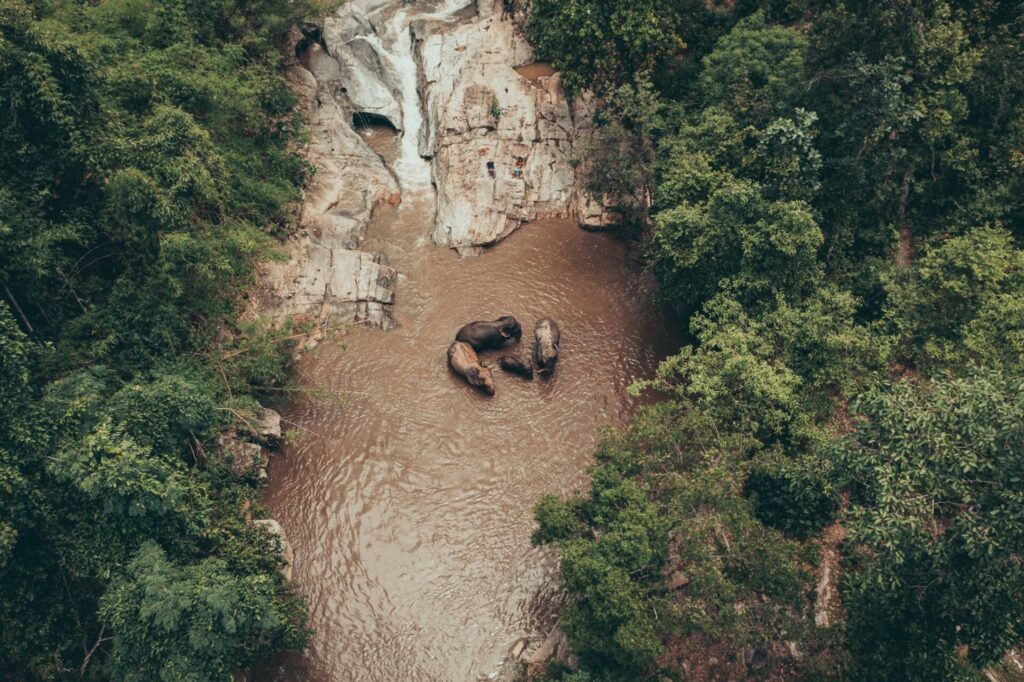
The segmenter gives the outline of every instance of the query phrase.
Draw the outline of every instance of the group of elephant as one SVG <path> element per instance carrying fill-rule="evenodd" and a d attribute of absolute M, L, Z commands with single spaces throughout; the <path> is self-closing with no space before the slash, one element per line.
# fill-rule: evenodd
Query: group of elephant
<path fill-rule="evenodd" d="M 467 324 L 458 330 L 455 340 L 448 349 L 448 361 L 452 368 L 472 385 L 493 396 L 495 392 L 494 378 L 490 366 L 482 362 L 477 353 L 481 351 L 501 349 L 509 341 L 518 342 L 522 335 L 522 329 L 518 321 L 512 316 L 505 316 L 493 321 L 478 321 Z M 525 358 L 519 355 L 504 355 L 499 358 L 499 365 L 503 370 L 532 379 L 535 371 L 541 375 L 550 375 L 553 371 L 559 355 L 560 329 L 553 319 L 545 317 L 537 321 L 534 331 L 534 346 L 532 356 Z"/>

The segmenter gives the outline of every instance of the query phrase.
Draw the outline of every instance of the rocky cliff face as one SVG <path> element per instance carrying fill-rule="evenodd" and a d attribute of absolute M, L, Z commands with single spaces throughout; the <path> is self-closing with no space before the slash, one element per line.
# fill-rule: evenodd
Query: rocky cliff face
<path fill-rule="evenodd" d="M 351 63 L 330 53 L 315 42 L 309 45 L 287 74 L 307 119 L 310 139 L 303 152 L 315 171 L 307 185 L 299 216 L 299 233 L 288 244 L 289 262 L 264 265 L 265 292 L 260 307 L 273 316 L 287 318 L 302 315 L 316 318 L 361 321 L 388 329 L 395 326 L 391 311 L 394 300 L 393 286 L 398 273 L 384 262 L 382 255 L 358 250 L 377 202 L 398 199 L 399 184 L 381 159 L 352 128 L 352 115 L 358 110 L 346 94 L 352 82 L 345 75 Z M 371 113 L 394 115 L 383 95 L 374 100 L 385 104 Z M 357 91 L 364 106 L 370 101 L 369 86 Z"/>
<path fill-rule="evenodd" d="M 367 322 L 387 329 L 395 325 L 391 312 L 397 272 L 385 263 L 382 255 L 359 250 L 374 208 L 381 201 L 398 202 L 403 195 L 426 192 L 436 197 L 435 242 L 468 253 L 499 241 L 526 222 L 548 217 L 578 216 L 582 223 L 598 224 L 604 217 L 591 201 L 578 201 L 577 180 L 570 162 L 575 144 L 589 129 L 590 107 L 581 99 L 571 111 L 556 74 L 526 79 L 515 68 L 533 61 L 532 50 L 513 21 L 499 19 L 498 0 L 439 0 L 435 3 L 408 4 L 394 0 L 351 0 L 320 26 L 304 26 L 305 35 L 294 33 L 300 56 L 288 75 L 307 117 L 311 139 L 303 152 L 315 170 L 301 206 L 298 236 L 289 244 L 290 261 L 265 265 L 266 291 L 260 302 L 263 311 L 282 318 L 298 315 Z M 359 137 L 357 123 L 389 125 L 402 137 L 402 154 L 391 168 Z"/>
<path fill-rule="evenodd" d="M 576 132 L 573 118 L 557 75 L 528 79 L 513 68 L 533 62 L 533 53 L 512 20 L 501 20 L 495 3 L 481 0 L 477 15 L 448 28 L 429 22 L 413 24 L 428 123 L 420 140 L 420 154 L 432 157 L 437 191 L 437 219 L 433 238 L 436 243 L 464 250 L 495 243 L 524 223 L 538 218 L 571 215 L 576 205 L 575 175 L 570 164 Z"/>

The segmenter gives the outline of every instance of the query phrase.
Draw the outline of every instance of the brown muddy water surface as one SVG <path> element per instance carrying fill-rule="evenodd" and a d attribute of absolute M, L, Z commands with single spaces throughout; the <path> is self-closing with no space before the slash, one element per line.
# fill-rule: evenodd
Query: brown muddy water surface
<path fill-rule="evenodd" d="M 476 680 L 497 670 L 509 647 L 521 636 L 542 637 L 550 627 L 557 602 L 557 568 L 551 552 L 530 547 L 534 506 L 544 493 L 565 494 L 586 485 L 585 471 L 604 428 L 622 424 L 636 404 L 625 393 L 633 378 L 650 375 L 658 361 L 674 349 L 672 323 L 651 305 L 652 289 L 622 245 L 609 235 L 588 233 L 565 221 L 531 223 L 480 256 L 463 258 L 428 241 L 434 205 L 424 200 L 378 210 L 363 248 L 382 250 L 401 273 L 397 293 L 398 330 L 388 332 L 359 328 L 337 341 L 327 341 L 299 362 L 303 384 L 338 394 L 337 401 L 312 396 L 294 401 L 284 416 L 298 426 L 297 437 L 272 464 L 266 503 L 286 530 L 295 550 L 294 579 L 309 602 L 313 638 L 306 653 L 287 657 L 256 677 L 260 679 L 321 680 Z M 512 314 L 524 325 L 523 341 L 515 350 L 528 352 L 534 323 L 542 316 L 552 316 L 562 329 L 561 357 L 552 379 L 529 381 L 495 370 L 497 395 L 483 396 L 448 369 L 445 352 L 462 323 Z M 496 352 L 483 356 L 496 365 Z"/>
<path fill-rule="evenodd" d="M 543 62 L 534 62 L 514 69 L 521 76 L 532 82 L 536 83 L 541 77 L 549 77 L 555 75 L 556 71 L 549 63 Z"/>

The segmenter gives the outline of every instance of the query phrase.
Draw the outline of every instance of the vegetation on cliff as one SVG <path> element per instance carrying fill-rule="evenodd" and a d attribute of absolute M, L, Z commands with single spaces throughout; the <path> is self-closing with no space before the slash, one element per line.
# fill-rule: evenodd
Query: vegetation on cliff
<path fill-rule="evenodd" d="M 581 658 L 574 680 L 646 678 L 654 673 L 729 680 L 750 673 L 769 678 L 976 679 L 1024 637 L 1024 519 L 1024 433 L 1020 424 L 1024 397 L 1024 212 L 1024 7 L 1017 3 L 901 0 L 894 2 L 791 0 L 764 2 L 533 0 L 528 30 L 541 55 L 561 70 L 570 89 L 593 88 L 605 103 L 591 154 L 615 158 L 615 164 L 587 163 L 590 190 L 612 202 L 645 238 L 647 262 L 660 281 L 663 299 L 683 311 L 691 342 L 636 389 L 659 388 L 667 398 L 604 441 L 587 495 L 539 504 L 536 541 L 559 544 L 564 585 L 575 597 L 562 622 Z M 649 194 L 622 187 L 622 177 L 651 186 Z"/>
<path fill-rule="evenodd" d="M 282 0 L 105 0 L 100 2 L 0 0 L 0 387 L 0 677 L 7 679 L 219 679 L 280 649 L 300 647 L 305 638 L 304 607 L 278 572 L 281 562 L 272 536 L 246 522 L 246 511 L 259 512 L 254 480 L 237 480 L 216 443 L 216 434 L 250 420 L 258 399 L 275 396 L 281 387 L 289 354 L 286 331 L 270 332 L 238 321 L 253 261 L 273 254 L 275 239 L 290 229 L 289 202 L 298 198 L 306 167 L 288 146 L 296 131 L 281 70 L 287 31 L 310 5 Z"/>

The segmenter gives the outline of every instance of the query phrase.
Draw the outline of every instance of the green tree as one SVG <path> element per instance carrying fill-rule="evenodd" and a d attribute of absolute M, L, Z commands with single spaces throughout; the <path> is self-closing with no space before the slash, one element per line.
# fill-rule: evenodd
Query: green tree
<path fill-rule="evenodd" d="M 808 98 L 821 120 L 821 147 L 829 149 L 830 161 L 825 164 L 821 204 L 829 254 L 836 267 L 856 272 L 860 288 L 879 275 L 875 259 L 891 259 L 901 239 L 909 256 L 914 246 L 947 227 L 958 206 L 970 205 L 973 196 L 991 182 L 980 156 L 987 133 L 971 123 L 971 84 L 984 53 L 974 32 L 981 27 L 967 23 L 967 14 L 954 8 L 955 3 L 908 0 L 885 4 L 854 0 L 824 6 L 811 31 L 808 64 L 813 75 Z"/>
<path fill-rule="evenodd" d="M 710 189 L 707 200 L 698 204 L 686 203 L 658 212 L 649 252 L 666 295 L 690 313 L 721 291 L 729 291 L 746 302 L 769 299 L 774 296 L 798 297 L 807 294 L 821 276 L 816 253 L 822 242 L 822 233 L 809 206 L 801 201 L 773 201 L 767 198 L 759 185 L 741 179 L 724 177 L 718 186 Z"/>
<path fill-rule="evenodd" d="M 851 646 L 865 672 L 878 679 L 944 679 L 957 676 L 966 662 L 980 668 L 996 661 L 1021 640 L 1024 617 L 1024 579 L 1019 554 L 1024 538 L 1024 524 L 1019 513 L 1024 503 L 1024 401 L 1019 378 L 1009 379 L 992 372 L 981 372 L 967 378 L 882 384 L 863 395 L 856 403 L 857 429 L 838 445 L 833 455 L 852 498 L 844 520 L 848 530 L 849 566 L 844 584 Z M 956 647 L 966 647 L 966 661 L 959 660 Z"/>
<path fill-rule="evenodd" d="M 768 24 L 764 13 L 758 12 L 741 21 L 715 44 L 714 50 L 705 59 L 699 81 L 706 104 L 720 106 L 734 112 L 743 120 L 753 122 L 764 122 L 777 116 L 789 113 L 795 104 L 806 81 L 804 60 L 808 40 L 794 29 Z"/>
<path fill-rule="evenodd" d="M 259 489 L 231 477 L 214 437 L 251 408 L 259 392 L 284 379 L 289 353 L 288 332 L 238 324 L 242 293 L 251 280 L 255 260 L 268 255 L 293 222 L 289 203 L 298 198 L 306 167 L 291 145 L 299 125 L 282 72 L 289 27 L 313 8 L 309 3 L 274 0 L 195 2 L 188 0 L 104 0 L 96 2 L 0 0 L 0 323 L 0 676 L 14 679 L 125 678 L 111 665 L 111 637 L 126 636 L 98 618 L 99 601 L 147 542 L 158 544 L 175 570 L 187 575 L 199 565 L 226 585 L 242 594 L 236 606 L 266 600 L 286 623 L 261 636 L 251 633 L 207 661 L 221 673 L 302 642 L 301 603 L 278 574 L 278 553 L 244 519 L 244 506 L 258 503 Z M 230 622 L 211 618 L 206 635 L 214 639 L 233 631 Z M 169 650 L 154 645 L 148 659 L 154 670 Z"/>
<path fill-rule="evenodd" d="M 970 361 L 985 365 L 1019 369 L 1024 355 L 1024 252 L 1016 246 L 1010 234 L 1004 229 L 985 227 L 973 229 L 962 236 L 943 241 L 928 252 L 910 273 L 898 273 L 887 281 L 886 320 L 897 340 L 897 350 L 904 361 L 929 372 L 954 369 Z"/>
<path fill-rule="evenodd" d="M 642 0 L 628 3 L 621 0 L 534 0 L 527 32 L 531 42 L 541 57 L 550 60 L 562 72 L 567 90 L 574 92 L 595 84 L 614 86 L 638 72 L 653 69 L 659 62 L 685 47 L 679 32 L 685 9 L 697 3 L 688 0 L 682 3 L 672 0 Z"/>
<path fill-rule="evenodd" d="M 735 649 L 790 637 L 806 655 L 798 662 L 772 659 L 775 675 L 842 677 L 851 652 L 857 659 L 856 677 L 970 679 L 1020 638 L 1020 540 L 1013 508 L 1020 505 L 1019 400 L 1024 321 L 1021 288 L 1024 72 L 1019 68 L 1024 7 L 1014 3 L 905 0 L 878 4 L 869 0 L 681 3 L 664 13 L 659 26 L 686 45 L 639 54 L 621 48 L 614 37 L 632 27 L 610 20 L 613 3 L 582 1 L 571 5 L 578 22 L 551 6 L 530 18 L 532 29 L 575 89 L 590 86 L 609 103 L 608 186 L 622 197 L 654 185 L 645 256 L 666 302 L 682 311 L 690 342 L 634 390 L 657 389 L 668 399 L 601 444 L 598 477 L 609 467 L 638 486 L 666 517 L 670 539 L 663 579 L 685 587 L 667 595 L 635 580 L 628 593 L 665 617 L 656 630 L 666 647 L 656 663 L 731 679 L 750 673 L 743 667 L 709 669 L 701 658 L 707 647 Z M 851 532 L 841 601 L 848 621 L 823 632 L 810 625 L 807 573 L 817 542 L 831 543 L 837 517 Z M 586 556 L 605 528 L 587 517 L 585 497 L 540 505 L 538 538 Z M 615 92 L 639 67 L 647 68 L 657 114 L 648 130 L 613 117 Z M 584 673 L 598 679 L 624 674 L 596 652 L 605 617 L 595 612 L 591 632 L 581 620 L 570 634 L 590 651 Z M 653 175 L 613 152 L 630 146 L 654 157 Z M 650 147 L 633 142 L 638 128 L 649 136 Z M 593 41 L 574 42 L 580 25 Z"/>
<path fill-rule="evenodd" d="M 301 638 L 294 613 L 289 613 L 276 598 L 276 588 L 270 576 L 255 575 L 243 576 L 233 575 L 222 560 L 211 558 L 183 567 L 171 562 L 158 546 L 149 542 L 142 546 L 127 568 L 126 575 L 114 581 L 100 601 L 99 617 L 113 632 L 111 654 L 104 671 L 113 679 L 136 680 L 228 679 L 234 668 L 251 664 L 273 650 L 298 644 Z"/>
<path fill-rule="evenodd" d="M 653 175 L 655 159 L 655 141 L 665 123 L 664 104 L 655 92 L 647 74 L 638 74 L 633 82 L 616 87 L 606 99 L 605 106 L 595 117 L 594 126 L 583 150 L 579 172 L 587 192 L 613 210 L 622 224 L 641 228 L 647 225 L 653 193 Z"/>

